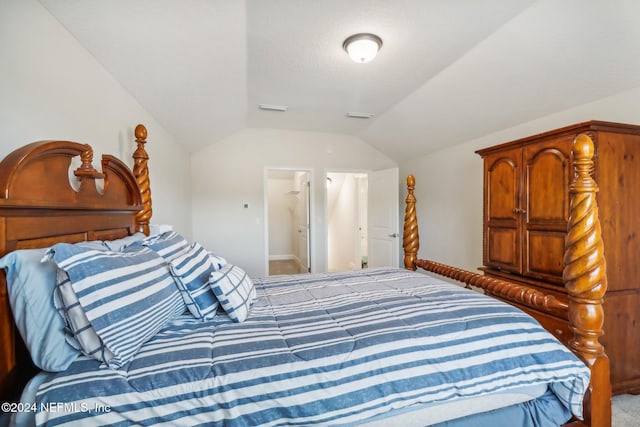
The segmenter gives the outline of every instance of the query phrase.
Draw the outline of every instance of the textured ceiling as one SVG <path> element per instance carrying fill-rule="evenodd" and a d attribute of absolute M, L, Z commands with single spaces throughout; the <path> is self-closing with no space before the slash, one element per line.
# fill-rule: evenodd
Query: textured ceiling
<path fill-rule="evenodd" d="M 398 161 L 478 137 L 640 85 L 640 0 L 386 0 L 39 0 L 70 32 L 180 143 L 193 152 L 248 126 L 344 133 L 355 135 Z M 384 45 L 377 58 L 369 64 L 353 64 L 342 49 L 343 39 L 357 32 L 372 32 L 383 38 Z M 259 103 L 289 106 L 286 113 L 259 110 Z M 374 113 L 371 119 L 346 118 L 349 111 Z"/>

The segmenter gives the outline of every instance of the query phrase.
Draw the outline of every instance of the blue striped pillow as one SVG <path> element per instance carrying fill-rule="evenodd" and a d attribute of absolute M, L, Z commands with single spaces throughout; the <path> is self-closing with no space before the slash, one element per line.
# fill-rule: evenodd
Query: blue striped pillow
<path fill-rule="evenodd" d="M 138 233 L 114 240 L 106 240 L 102 242 L 106 249 L 113 251 L 121 251 L 128 246 L 134 243 L 142 240 L 146 238 L 147 236 L 140 232 L 136 232 Z"/>
<path fill-rule="evenodd" d="M 241 268 L 231 264 L 227 264 L 219 270 L 211 273 L 209 279 L 209 285 L 222 306 L 231 319 L 236 322 L 243 322 L 248 316 L 249 310 L 252 303 L 256 296 L 255 288 L 251 279 Z"/>
<path fill-rule="evenodd" d="M 214 318 L 216 314 L 218 306 L 218 301 L 208 286 L 208 281 L 210 273 L 219 267 L 213 263 L 213 260 L 209 253 L 200 244 L 196 242 L 185 252 L 169 262 L 170 269 L 172 274 L 176 280 L 176 284 L 180 290 L 185 303 L 188 309 L 196 318 L 206 320 Z"/>
<path fill-rule="evenodd" d="M 83 352 L 105 363 L 110 367 L 116 369 L 121 367 L 131 359 L 142 345 L 159 331 L 169 321 L 185 311 L 185 304 L 164 259 L 152 250 L 145 248 L 139 248 L 134 251 L 117 252 L 92 250 L 60 242 L 49 249 L 46 253 L 68 277 L 70 288 L 77 298 L 77 304 L 86 317 L 86 322 L 82 323 L 81 316 L 68 316 L 68 321 L 77 323 L 71 328 L 78 338 L 79 333 L 90 326 L 94 329 L 103 346 L 99 351 L 95 348 L 83 348 Z M 67 313 L 73 311 L 76 307 L 63 299 Z"/>
<path fill-rule="evenodd" d="M 187 240 L 177 232 L 170 230 L 157 235 L 151 236 L 127 246 L 127 248 L 132 250 L 136 248 L 142 246 L 150 248 L 161 256 L 167 261 L 170 261 L 174 258 L 180 255 L 185 251 L 189 249 L 189 244 Z"/>

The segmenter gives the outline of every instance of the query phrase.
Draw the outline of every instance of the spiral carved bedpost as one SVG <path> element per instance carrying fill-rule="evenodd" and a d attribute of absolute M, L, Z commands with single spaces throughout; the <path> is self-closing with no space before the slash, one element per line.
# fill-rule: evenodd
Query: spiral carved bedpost
<path fill-rule="evenodd" d="M 602 333 L 604 319 L 603 298 L 607 289 L 606 269 L 601 231 L 596 200 L 597 185 L 590 174 L 593 169 L 594 143 L 588 135 L 580 134 L 574 141 L 572 148 L 575 176 L 570 188 L 571 203 L 568 230 L 565 247 L 563 278 L 569 297 L 569 323 L 574 335 L 569 344 L 573 351 L 580 356 L 591 369 L 590 395 L 585 399 L 585 421 L 591 426 L 611 426 L 611 389 L 609 367 L 609 361 L 599 340 Z"/>
<path fill-rule="evenodd" d="M 149 156 L 144 147 L 147 136 L 147 131 L 144 125 L 140 124 L 135 127 L 135 133 L 137 148 L 133 154 L 134 162 L 134 167 L 133 172 L 140 189 L 143 208 L 136 216 L 136 231 L 149 235 L 150 231 L 149 226 L 152 215 L 152 206 L 150 184 L 148 164 Z"/>
<path fill-rule="evenodd" d="M 419 247 L 419 238 L 417 217 L 416 210 L 416 199 L 414 195 L 415 179 L 413 175 L 408 175 L 407 180 L 407 184 L 408 194 L 406 198 L 406 203 L 404 223 L 403 236 L 404 262 L 404 268 L 416 271 L 417 268 L 415 264 Z"/>

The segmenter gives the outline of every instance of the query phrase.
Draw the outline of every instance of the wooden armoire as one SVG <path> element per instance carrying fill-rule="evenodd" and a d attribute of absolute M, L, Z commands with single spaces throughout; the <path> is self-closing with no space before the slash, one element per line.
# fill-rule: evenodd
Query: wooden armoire
<path fill-rule="evenodd" d="M 568 301 L 562 280 L 564 246 L 569 210 L 569 186 L 572 176 L 571 144 L 577 135 L 585 132 L 594 140 L 596 151 L 594 177 L 599 187 L 598 200 L 608 283 L 608 289 L 604 302 L 605 312 L 604 335 L 601 339 L 610 358 L 613 393 L 640 393 L 640 126 L 597 121 L 589 121 L 476 151 L 484 160 L 483 272 L 487 275 L 525 283 L 545 290 L 563 301 Z M 566 344 L 572 334 L 568 328 L 567 313 L 555 312 L 542 315 L 541 324 Z"/>

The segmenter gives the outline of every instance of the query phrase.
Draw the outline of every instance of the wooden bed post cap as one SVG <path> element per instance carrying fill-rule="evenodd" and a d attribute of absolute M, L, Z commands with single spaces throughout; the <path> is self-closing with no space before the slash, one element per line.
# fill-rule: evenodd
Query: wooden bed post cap
<path fill-rule="evenodd" d="M 138 124 L 135 129 L 135 136 L 137 140 L 146 140 L 147 136 L 147 130 L 145 126 L 141 124 Z"/>
<path fill-rule="evenodd" d="M 569 188 L 571 192 L 582 191 L 598 191 L 598 187 L 591 175 L 592 170 L 594 165 L 593 158 L 595 151 L 595 147 L 592 139 L 586 134 L 579 134 L 574 140 L 572 146 L 572 151 L 574 159 L 574 168 L 576 175 Z"/>
<path fill-rule="evenodd" d="M 407 187 L 415 187 L 415 177 L 411 174 L 409 174 L 406 179 Z"/>
<path fill-rule="evenodd" d="M 574 142 L 573 149 L 574 155 L 576 159 L 587 159 L 591 160 L 593 156 L 594 152 L 594 144 L 592 140 L 587 134 L 581 134 L 576 137 Z"/>

